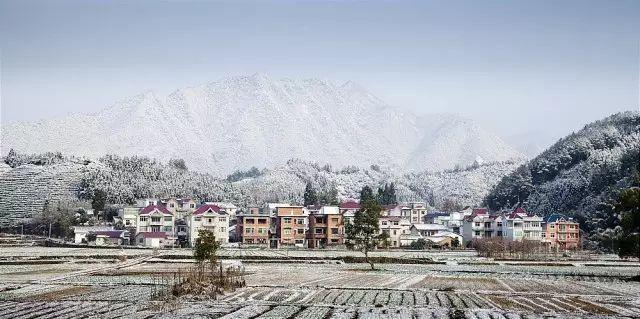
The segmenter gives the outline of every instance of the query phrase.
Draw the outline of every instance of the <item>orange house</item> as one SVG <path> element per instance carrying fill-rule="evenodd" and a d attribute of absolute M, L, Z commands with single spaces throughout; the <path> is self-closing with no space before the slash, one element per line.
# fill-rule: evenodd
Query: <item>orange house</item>
<path fill-rule="evenodd" d="M 239 240 L 242 244 L 253 245 L 268 246 L 269 242 L 270 224 L 271 219 L 269 215 L 265 213 L 261 213 L 258 208 L 252 207 L 245 213 L 240 213 L 236 215 L 237 221 L 236 232 Z"/>
<path fill-rule="evenodd" d="M 303 210 L 303 206 L 282 206 L 276 208 L 276 238 L 271 239 L 283 246 L 292 246 L 307 247 L 306 234 L 308 227 L 308 217 Z"/>
<path fill-rule="evenodd" d="M 309 228 L 307 237 L 309 248 L 324 248 L 330 246 L 342 245 L 344 242 L 344 226 L 343 217 L 338 206 L 325 206 L 323 207 L 308 207 L 309 214 L 308 218 L 309 224 Z"/>
<path fill-rule="evenodd" d="M 566 216 L 561 214 L 551 214 L 544 220 L 543 242 L 548 243 L 550 248 L 558 250 L 568 250 L 579 249 L 581 246 L 580 231 L 579 224 Z"/>

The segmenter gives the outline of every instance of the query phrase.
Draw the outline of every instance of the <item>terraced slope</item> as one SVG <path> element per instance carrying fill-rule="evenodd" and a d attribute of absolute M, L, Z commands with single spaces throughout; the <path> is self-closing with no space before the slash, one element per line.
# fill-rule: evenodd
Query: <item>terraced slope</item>
<path fill-rule="evenodd" d="M 19 166 L 14 169 L 8 169 L 6 165 L 0 168 L 0 216 L 0 227 L 4 227 L 19 224 L 22 219 L 32 217 L 36 213 L 41 212 L 47 200 L 52 201 L 75 198 L 79 189 L 81 178 L 85 165 L 69 162 L 58 164 L 43 166 L 28 164 Z"/>

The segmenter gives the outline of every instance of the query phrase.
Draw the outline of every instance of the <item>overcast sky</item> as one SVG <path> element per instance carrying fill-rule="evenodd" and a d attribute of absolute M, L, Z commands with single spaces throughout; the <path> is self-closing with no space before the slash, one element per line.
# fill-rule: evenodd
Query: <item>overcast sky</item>
<path fill-rule="evenodd" d="M 210 82 L 229 75 L 245 75 L 261 72 L 274 77 L 320 77 L 336 82 L 355 80 L 391 104 L 421 112 L 454 112 L 477 119 L 486 128 L 507 137 L 530 132 L 529 138 L 559 137 L 592 121 L 621 110 L 639 109 L 639 81 L 640 1 L 440 1 L 436 2 L 300 1 L 220 2 L 180 1 L 0 1 L 1 123 L 38 120 L 78 112 L 92 112 L 107 106 L 119 99 L 148 90 L 166 94 L 178 88 Z"/>

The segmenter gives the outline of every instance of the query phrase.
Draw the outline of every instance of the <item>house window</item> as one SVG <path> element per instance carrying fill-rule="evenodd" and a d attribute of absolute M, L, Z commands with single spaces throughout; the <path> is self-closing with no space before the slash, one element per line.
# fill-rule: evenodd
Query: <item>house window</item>
<path fill-rule="evenodd" d="M 219 221 L 222 222 L 226 222 L 226 217 L 219 217 Z"/>
<path fill-rule="evenodd" d="M 396 233 L 396 230 L 393 230 L 393 235 L 396 235 L 397 231 Z"/>
<path fill-rule="evenodd" d="M 246 219 L 245 222 L 247 224 L 254 224 L 254 219 Z"/>
<path fill-rule="evenodd" d="M 417 217 L 413 216 L 415 217 L 412 217 L 412 221 L 415 222 L 417 222 L 418 218 L 417 220 Z"/>
<path fill-rule="evenodd" d="M 380 223 L 384 226 L 386 226 L 388 224 L 387 221 L 383 221 Z"/>
<path fill-rule="evenodd" d="M 291 228 L 285 228 L 283 232 L 285 235 L 290 235 L 291 233 Z"/>
<path fill-rule="evenodd" d="M 335 234 L 334 235 L 339 233 L 339 229 L 337 228 L 331 228 L 331 234 Z"/>
<path fill-rule="evenodd" d="M 480 222 L 475 222 L 475 226 L 478 227 L 480 227 Z"/>
<path fill-rule="evenodd" d="M 258 233 L 261 234 L 267 234 L 267 229 L 265 228 L 258 228 Z"/>
<path fill-rule="evenodd" d="M 140 216 L 140 221 L 142 222 L 146 222 L 148 219 L 148 217 L 146 216 Z"/>
<path fill-rule="evenodd" d="M 195 216 L 194 221 L 199 222 L 201 221 L 201 217 L 196 217 Z"/>
<path fill-rule="evenodd" d="M 191 208 L 195 208 L 195 204 L 191 203 L 189 207 Z"/>
<path fill-rule="evenodd" d="M 316 235 L 317 234 L 322 234 L 324 233 L 324 229 L 322 228 L 316 228 L 314 230 Z"/>
<path fill-rule="evenodd" d="M 225 227 L 220 227 L 220 232 L 224 232 L 222 233 L 226 232 L 226 231 Z"/>
<path fill-rule="evenodd" d="M 399 222 L 398 221 L 394 221 L 393 224 L 394 225 L 399 225 Z"/>
<path fill-rule="evenodd" d="M 212 221 L 212 218 L 208 218 L 207 221 L 208 223 L 212 223 L 213 219 Z"/>
<path fill-rule="evenodd" d="M 162 218 L 160 217 L 151 217 L 151 222 L 161 222 Z"/>
<path fill-rule="evenodd" d="M 295 244 L 304 244 L 304 240 L 298 239 L 296 241 L 295 239 Z"/>
<path fill-rule="evenodd" d="M 302 228 L 298 228 L 297 230 L 297 234 L 303 235 L 304 233 L 304 229 Z"/>
<path fill-rule="evenodd" d="M 126 226 L 130 225 L 130 220 L 125 220 L 125 225 L 128 225 Z"/>
<path fill-rule="evenodd" d="M 145 226 L 141 226 L 140 228 L 140 232 L 146 232 L 147 231 L 147 227 Z"/>
<path fill-rule="evenodd" d="M 485 228 L 490 228 L 491 227 L 491 223 L 489 222 L 485 222 L 484 225 Z"/>
<path fill-rule="evenodd" d="M 285 217 L 287 218 L 283 218 L 284 223 L 291 223 L 292 221 L 293 220 L 289 217 Z"/>
<path fill-rule="evenodd" d="M 500 227 L 498 228 L 502 227 L 502 222 L 497 222 L 497 227 Z"/>
<path fill-rule="evenodd" d="M 502 237 L 503 236 L 503 232 L 501 231 L 497 231 L 497 237 Z"/>
<path fill-rule="evenodd" d="M 172 230 L 172 226 L 165 226 L 164 228 L 164 232 L 171 232 Z"/>
<path fill-rule="evenodd" d="M 296 219 L 296 224 L 300 225 L 304 225 L 304 219 L 300 218 L 298 219 Z"/>
<path fill-rule="evenodd" d="M 165 219 L 166 222 L 168 222 L 172 221 L 172 216 L 166 216 Z"/>
<path fill-rule="evenodd" d="M 479 236 L 478 237 L 480 236 L 480 231 L 475 231 L 475 236 Z"/>
<path fill-rule="evenodd" d="M 266 224 L 267 222 L 267 220 L 263 218 L 259 219 L 258 218 L 258 223 L 261 224 Z M 253 223 L 253 220 L 252 221 Z"/>
<path fill-rule="evenodd" d="M 324 223 L 324 218 L 322 217 L 316 217 L 316 223 Z"/>
<path fill-rule="evenodd" d="M 336 224 L 340 221 L 339 220 L 338 218 L 332 218 L 332 223 Z"/>
<path fill-rule="evenodd" d="M 246 228 L 245 231 L 246 234 L 253 234 L 254 232 L 254 228 Z"/>

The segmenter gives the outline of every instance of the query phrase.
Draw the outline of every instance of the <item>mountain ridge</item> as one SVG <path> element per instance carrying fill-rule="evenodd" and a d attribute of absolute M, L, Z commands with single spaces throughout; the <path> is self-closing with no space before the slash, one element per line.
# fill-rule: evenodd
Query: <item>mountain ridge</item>
<path fill-rule="evenodd" d="M 322 79 L 273 79 L 262 73 L 249 76 L 230 77 L 202 85 L 178 89 L 166 96 L 160 96 L 150 91 L 120 100 L 94 114 L 80 114 L 32 123 L 18 123 L 6 125 L 2 128 L 2 154 L 6 154 L 11 148 L 23 153 L 38 153 L 50 151 L 60 151 L 67 154 L 97 158 L 105 154 L 142 155 L 165 160 L 172 158 L 184 158 L 190 168 L 222 175 L 252 166 L 273 167 L 283 164 L 290 158 L 326 162 L 338 166 L 357 164 L 363 167 L 373 164 L 385 163 L 401 171 L 441 170 L 471 164 L 476 156 L 481 156 L 489 162 L 524 159 L 522 155 L 495 135 L 481 128 L 474 121 L 450 114 L 433 114 L 419 115 L 390 106 L 357 83 L 350 81 L 337 85 Z"/>

